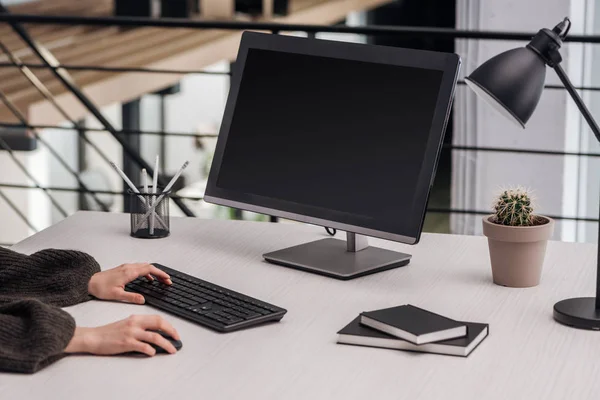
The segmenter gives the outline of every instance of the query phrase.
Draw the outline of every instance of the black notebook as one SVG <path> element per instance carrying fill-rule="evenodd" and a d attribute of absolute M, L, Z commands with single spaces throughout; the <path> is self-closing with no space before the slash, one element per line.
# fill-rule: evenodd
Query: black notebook
<path fill-rule="evenodd" d="M 418 345 L 428 343 L 457 338 L 466 336 L 467 330 L 465 324 L 422 309 L 411 305 L 404 305 L 385 309 L 362 313 L 360 322 L 365 325 L 391 335 L 408 341 Z"/>
<path fill-rule="evenodd" d="M 441 354 L 466 357 L 487 337 L 489 330 L 488 324 L 464 322 L 467 327 L 468 335 L 462 338 L 447 340 L 439 342 L 420 345 L 414 344 L 360 324 L 360 317 L 357 317 L 348 325 L 338 332 L 338 343 L 345 344 L 411 351 L 420 352 Z"/>

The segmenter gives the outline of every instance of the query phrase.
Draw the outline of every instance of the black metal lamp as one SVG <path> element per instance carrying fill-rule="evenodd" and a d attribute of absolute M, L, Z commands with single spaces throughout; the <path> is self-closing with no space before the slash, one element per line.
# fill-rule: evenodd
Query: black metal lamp
<path fill-rule="evenodd" d="M 527 46 L 507 51 L 492 58 L 477 68 L 466 80 L 468 86 L 504 115 L 524 128 L 537 106 L 544 86 L 546 66 L 552 67 L 575 102 L 599 142 L 600 142 L 600 129 L 560 65 L 562 60 L 559 50 L 571 26 L 570 20 L 566 18 L 552 29 L 542 29 L 533 38 Z M 596 297 L 584 297 L 567 299 L 554 304 L 554 319 L 561 323 L 579 328 L 600 330 L 600 246 L 598 246 Z"/>

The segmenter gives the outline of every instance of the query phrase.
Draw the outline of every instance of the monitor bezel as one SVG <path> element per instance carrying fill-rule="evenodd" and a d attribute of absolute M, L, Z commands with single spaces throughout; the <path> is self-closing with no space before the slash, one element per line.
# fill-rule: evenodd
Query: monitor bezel
<path fill-rule="evenodd" d="M 448 53 L 370 45 L 260 33 L 247 31 L 243 33 L 231 81 L 231 86 L 225 109 L 204 197 L 206 202 L 332 228 L 369 236 L 415 245 L 419 241 L 425 217 L 430 190 L 433 182 L 450 112 L 461 61 L 459 55 Z M 217 187 L 216 185 L 235 109 L 244 69 L 249 49 L 259 49 L 378 63 L 438 70 L 443 72 L 439 93 L 426 147 L 425 156 L 413 199 L 413 212 L 418 207 L 418 212 L 411 221 L 410 228 L 417 227 L 413 236 L 358 226 L 345 222 L 342 214 L 332 210 L 314 207 L 327 214 L 327 219 L 297 213 L 296 203 L 272 198 L 268 198 L 271 203 L 276 203 L 279 208 L 260 206 L 262 196 L 246 193 L 241 193 Z"/>

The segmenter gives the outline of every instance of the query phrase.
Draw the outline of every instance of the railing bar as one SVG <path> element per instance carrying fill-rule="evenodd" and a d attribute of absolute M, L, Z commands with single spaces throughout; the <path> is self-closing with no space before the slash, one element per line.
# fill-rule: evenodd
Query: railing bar
<path fill-rule="evenodd" d="M 58 187 L 51 187 L 49 186 L 44 188 L 46 189 L 58 192 L 66 192 L 91 193 L 111 195 L 115 195 L 122 196 L 130 193 L 126 191 L 95 190 L 86 191 L 80 188 Z M 34 186 L 18 184 L 12 184 L 0 183 L 0 187 L 8 188 L 23 189 L 40 189 Z M 199 201 L 203 199 L 203 197 L 183 196 L 175 195 L 171 195 L 168 197 L 182 199 L 186 200 Z"/>
<path fill-rule="evenodd" d="M 504 148 L 488 147 L 482 147 L 453 145 L 445 144 L 442 148 L 455 151 L 474 151 L 495 152 L 499 152 L 521 154 L 549 155 L 562 156 L 594 157 L 600 157 L 600 153 L 569 152 L 561 151 L 545 150 L 523 149 Z"/>
<path fill-rule="evenodd" d="M 371 26 L 325 25 L 301 24 L 285 24 L 269 22 L 227 21 L 204 21 L 170 18 L 120 17 L 94 17 L 45 15 L 11 14 L 7 12 L 0 14 L 0 22 L 95 26 L 147 27 L 230 30 L 261 30 L 283 32 L 297 31 L 311 33 L 329 32 L 334 33 L 348 33 L 368 35 L 402 35 L 443 37 L 461 39 L 478 39 L 528 41 L 534 36 L 536 32 L 513 32 L 491 31 L 460 30 L 449 28 L 429 27 L 387 26 L 383 25 Z M 600 35 L 568 35 L 564 41 L 584 43 L 600 43 Z"/>
<path fill-rule="evenodd" d="M 576 86 L 575 89 L 581 91 L 600 91 L 600 87 Z M 559 90 L 566 90 L 565 86 L 560 85 L 556 85 L 548 84 L 549 85 L 544 85 L 544 89 Z M 466 85 L 466 82 L 463 80 L 459 80 L 458 79 L 457 84 L 462 85 Z"/>
<path fill-rule="evenodd" d="M 476 210 L 469 210 L 446 208 L 428 208 L 427 212 L 435 213 L 452 214 L 480 215 L 488 215 L 492 214 L 492 211 Z M 599 222 L 599 219 L 595 218 L 581 217 L 572 217 L 552 215 L 543 214 L 549 217 L 556 220 L 565 220 L 581 222 Z"/>
<path fill-rule="evenodd" d="M 138 67 L 111 67 L 103 66 L 81 65 L 68 65 L 62 64 L 58 66 L 54 66 L 48 67 L 42 64 L 26 63 L 22 63 L 0 62 L 0 68 L 25 67 L 32 69 L 57 69 L 62 68 L 68 70 L 95 71 L 110 72 L 132 72 L 147 73 L 170 74 L 184 75 L 189 74 L 200 74 L 220 76 L 227 76 L 232 74 L 230 72 L 210 71 L 188 70 L 166 69 L 161 69 Z M 600 87 L 575 86 L 575 89 L 582 91 L 600 91 Z M 545 89 L 566 90 L 564 86 L 560 85 L 554 85 L 550 84 L 544 86 Z M 458 80 L 457 84 L 462 85 L 466 84 L 464 80 Z"/>
<path fill-rule="evenodd" d="M 182 75 L 189 74 L 197 74 L 221 76 L 229 74 L 227 72 L 211 71 L 189 70 L 166 69 L 162 69 L 139 67 L 118 67 L 82 65 L 73 65 L 61 64 L 58 66 L 49 67 L 54 69 L 63 68 L 67 70 L 86 71 L 90 70 L 94 71 L 111 72 L 122 72 L 145 73 L 172 74 Z M 0 68 L 6 68 L 18 66 L 24 66 L 33 69 L 46 69 L 50 68 L 43 64 L 27 63 L 19 63 L 18 65 L 8 62 L 0 62 Z"/>
<path fill-rule="evenodd" d="M 0 196 L 17 215 L 24 221 L 27 226 L 35 232 L 39 232 L 39 231 L 20 210 L 5 194 L 3 191 L 0 191 Z M 0 246 L 3 245 L 5 244 L 0 244 Z"/>
<path fill-rule="evenodd" d="M 491 211 L 479 210 L 470 210 L 447 208 L 428 208 L 427 212 L 435 213 L 477 215 L 486 215 L 491 214 Z M 598 218 L 578 217 L 573 217 L 554 215 L 547 215 L 551 218 L 558 220 L 566 220 L 582 222 L 599 222 Z M 0 187 L 22 189 L 40 189 L 38 187 L 25 185 L 0 183 Z M 79 188 L 55 187 L 46 187 L 45 189 L 54 191 L 75 192 L 85 192 Z M 99 190 L 92 190 L 91 192 L 100 194 L 117 195 L 121 196 L 128 192 Z M 203 197 L 182 196 L 173 195 L 172 198 L 176 198 L 184 200 L 199 201 L 203 199 Z"/>
<path fill-rule="evenodd" d="M 447 150 L 462 151 L 476 151 L 501 152 L 523 154 L 553 155 L 558 156 L 598 157 L 600 157 L 600 153 L 572 152 L 545 150 L 485 147 L 464 146 L 447 144 L 442 147 Z M 198 134 L 183 132 L 141 131 L 143 130 L 118 130 L 117 133 L 132 134 L 139 134 L 175 136 L 198 138 L 217 138 L 218 134 Z M 53 125 L 36 125 L 20 124 L 0 122 L 0 127 L 30 129 L 47 129 L 70 130 L 74 130 L 77 128 Z M 87 127 L 79 129 L 92 132 L 106 132 L 106 130 L 101 128 L 96 128 Z"/>
<path fill-rule="evenodd" d="M 523 154 L 554 155 L 559 156 L 598 157 L 600 157 L 600 153 L 574 152 L 570 152 L 546 150 L 525 149 L 503 148 L 481 147 L 453 145 L 446 144 L 442 147 L 446 150 L 463 151 L 477 151 L 500 152 Z M 130 130 L 119 130 L 118 133 L 131 134 L 139 134 L 175 136 L 198 138 L 217 138 L 218 134 L 198 134 L 183 132 L 170 132 L 152 131 Z M 28 129 L 46 129 L 73 130 L 76 128 L 53 125 L 35 125 L 8 123 L 0 122 L 0 127 Z M 106 129 L 86 127 L 81 129 L 92 132 L 106 132 Z"/>
<path fill-rule="evenodd" d="M 79 128 L 54 125 L 35 125 L 0 122 L 0 127 L 23 129 L 44 129 L 71 130 L 81 129 L 86 131 L 99 133 L 102 132 L 107 133 L 106 129 L 102 128 L 82 127 Z M 199 138 L 214 138 L 218 136 L 217 134 L 197 134 L 186 132 L 174 132 L 150 131 L 138 130 L 122 129 L 117 131 L 118 134 L 139 134 L 175 136 Z"/>

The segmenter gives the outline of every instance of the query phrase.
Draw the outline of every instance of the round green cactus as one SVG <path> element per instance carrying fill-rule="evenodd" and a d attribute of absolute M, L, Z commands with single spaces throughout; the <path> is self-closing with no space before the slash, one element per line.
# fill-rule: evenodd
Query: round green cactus
<path fill-rule="evenodd" d="M 495 214 L 493 222 L 503 225 L 510 226 L 531 226 L 535 224 L 535 217 L 533 213 L 532 201 L 526 190 L 520 188 L 514 189 L 504 190 L 498 197 L 494 205 Z"/>

